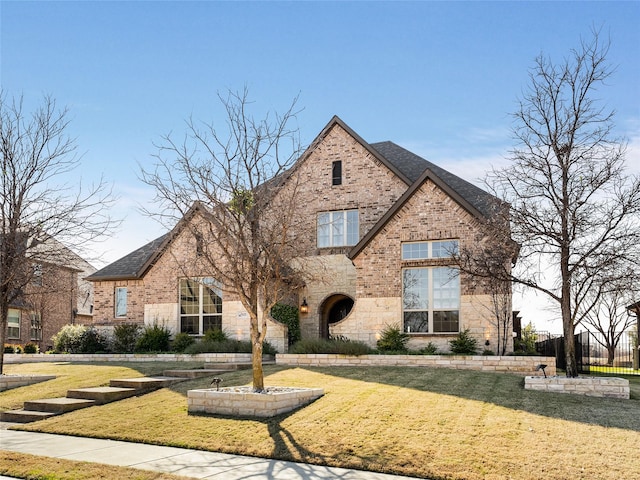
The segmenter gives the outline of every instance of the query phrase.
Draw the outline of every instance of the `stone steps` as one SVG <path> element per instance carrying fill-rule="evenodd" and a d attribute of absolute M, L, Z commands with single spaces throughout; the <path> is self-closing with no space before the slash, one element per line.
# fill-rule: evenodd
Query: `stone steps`
<path fill-rule="evenodd" d="M 100 405 L 124 399 L 133 396 L 139 393 L 137 389 L 133 388 L 117 387 L 110 386 L 106 387 L 95 387 L 75 389 L 71 389 L 67 391 L 67 398 L 90 400 Z"/>
<path fill-rule="evenodd" d="M 181 382 L 186 380 L 186 378 L 180 377 L 158 376 L 152 377 L 142 377 L 126 379 L 112 379 L 109 384 L 111 387 L 130 388 L 145 391 L 157 389 L 169 386 L 175 383 Z"/>
<path fill-rule="evenodd" d="M 96 401 L 90 400 L 64 397 L 62 398 L 54 398 L 25 401 L 23 409 L 26 411 L 32 411 L 45 412 L 59 414 L 66 413 L 75 410 L 95 405 Z"/>
<path fill-rule="evenodd" d="M 234 370 L 252 368 L 250 363 L 221 363 L 213 364 L 205 364 L 205 369 L 185 370 L 172 370 L 164 372 L 162 376 L 157 376 L 117 379 L 110 380 L 109 386 L 73 389 L 67 390 L 67 396 L 63 398 L 55 398 L 26 401 L 23 409 L 0 412 L 0 422 L 29 423 L 94 405 L 101 405 L 134 396 L 143 394 L 181 382 L 191 379 L 215 375 Z"/>
<path fill-rule="evenodd" d="M 169 377 L 175 377 L 192 379 L 205 377 L 209 376 L 213 376 L 218 374 L 226 372 L 231 371 L 230 369 L 196 369 L 192 370 L 167 370 L 163 372 L 163 375 Z"/>
<path fill-rule="evenodd" d="M 132 396 L 144 394 L 188 379 L 187 377 L 144 377 L 128 379 L 115 379 L 110 381 L 110 387 L 96 387 L 73 389 L 67 390 L 67 397 L 25 401 L 23 409 L 0 412 L 0 422 L 28 423 L 45 419 L 55 415 L 60 415 L 75 410 L 95 405 L 100 405 L 124 399 Z"/>
<path fill-rule="evenodd" d="M 20 409 L 16 410 L 2 412 L 0 416 L 0 420 L 4 422 L 25 423 L 29 423 L 45 419 L 59 414 L 51 412 L 32 411 Z"/>

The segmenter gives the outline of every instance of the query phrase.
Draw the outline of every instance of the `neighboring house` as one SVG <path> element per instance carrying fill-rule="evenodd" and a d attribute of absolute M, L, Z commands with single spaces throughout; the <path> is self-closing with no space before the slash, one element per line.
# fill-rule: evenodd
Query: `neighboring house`
<path fill-rule="evenodd" d="M 301 254 L 308 262 L 322 264 L 323 280 L 309 280 L 302 292 L 296 292 L 301 310 L 300 321 L 303 338 L 340 336 L 374 345 L 386 326 L 398 325 L 411 336 L 410 347 L 417 348 L 433 343 L 446 352 L 449 341 L 466 328 L 487 348 L 494 348 L 498 339 L 490 312 L 490 295 L 483 290 L 483 283 L 460 273 L 451 260 L 451 254 L 478 241 L 479 226 L 497 199 L 477 187 L 391 142 L 369 144 L 338 118 L 334 117 L 295 164 L 301 191 L 297 215 L 308 220 L 312 233 L 300 241 Z M 197 264 L 197 239 L 191 238 L 183 223 L 193 220 L 186 217 L 170 232 L 88 277 L 94 283 L 95 293 L 94 323 L 106 325 L 128 322 L 161 323 L 173 330 L 202 335 L 208 327 L 220 327 L 236 338 L 245 339 L 249 337 L 249 318 L 237 299 L 196 267 L 193 274 L 185 277 L 179 265 Z M 286 347 L 286 328 L 273 322 L 269 324 L 268 337 L 282 352 Z"/>
<path fill-rule="evenodd" d="M 9 309 L 6 342 L 10 344 L 20 344 L 35 343 L 43 352 L 54 346 L 51 338 L 65 325 L 72 323 L 90 324 L 92 315 L 93 285 L 83 278 L 97 270 L 80 257 L 53 240 L 49 239 L 62 254 L 58 263 L 51 262 L 34 264 L 30 282 L 23 289 L 19 299 L 11 304 Z"/>

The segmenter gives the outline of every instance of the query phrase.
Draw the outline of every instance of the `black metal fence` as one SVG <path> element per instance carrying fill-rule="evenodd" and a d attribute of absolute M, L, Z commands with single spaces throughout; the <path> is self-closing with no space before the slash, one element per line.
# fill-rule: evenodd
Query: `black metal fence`
<path fill-rule="evenodd" d="M 627 332 L 616 334 L 618 340 L 615 346 L 610 345 L 614 342 L 607 342 L 602 334 L 589 332 L 582 332 L 574 335 L 578 371 L 585 374 L 592 373 L 628 375 L 640 375 L 638 351 L 634 334 Z M 564 337 L 551 335 L 543 332 L 538 334 L 538 340 L 536 344 L 536 350 L 538 354 L 556 357 L 556 367 L 562 370 L 566 369 L 566 363 L 564 343 Z"/>

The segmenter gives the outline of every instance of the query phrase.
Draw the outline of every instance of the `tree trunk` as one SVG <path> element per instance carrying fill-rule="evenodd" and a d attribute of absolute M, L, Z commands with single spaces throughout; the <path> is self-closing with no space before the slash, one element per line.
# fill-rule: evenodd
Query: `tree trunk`
<path fill-rule="evenodd" d="M 607 348 L 608 354 L 607 365 L 609 366 L 613 366 L 614 361 L 615 357 L 615 350 L 616 346 L 615 345 L 611 345 Z"/>
<path fill-rule="evenodd" d="M 0 300 L 0 365 L 0 375 L 4 374 L 4 346 L 6 341 L 6 337 L 8 324 L 8 300 Z"/>
<path fill-rule="evenodd" d="M 574 338 L 575 334 L 575 329 L 571 318 L 569 300 L 568 298 L 563 298 L 561 304 L 565 352 L 566 366 L 566 377 L 578 377 L 578 372 L 576 359 L 575 342 Z"/>
<path fill-rule="evenodd" d="M 253 391 L 260 393 L 264 391 L 264 380 L 262 360 L 263 345 L 258 336 L 258 339 L 252 342 L 252 359 L 253 381 Z"/>

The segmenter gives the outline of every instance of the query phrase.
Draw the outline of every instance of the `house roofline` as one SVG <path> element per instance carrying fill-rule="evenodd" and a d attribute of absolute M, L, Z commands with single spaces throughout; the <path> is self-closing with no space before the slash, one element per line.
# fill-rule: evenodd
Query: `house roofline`
<path fill-rule="evenodd" d="M 406 203 L 425 182 L 429 179 L 468 212 L 473 216 L 483 221 L 485 217 L 482 213 L 430 170 L 427 168 L 413 184 L 395 203 L 372 228 L 348 253 L 348 258 L 352 260 L 356 258 L 364 249 L 378 234 L 399 211 L 403 208 Z"/>
<path fill-rule="evenodd" d="M 336 125 L 341 127 L 344 130 L 370 154 L 377 160 L 384 165 L 395 175 L 403 181 L 408 187 L 412 184 L 411 180 L 394 165 L 377 151 L 357 133 L 350 127 L 338 116 L 334 115 L 328 123 L 314 139 L 309 146 L 296 162 L 295 168 L 303 163 L 306 158 L 310 155 L 321 142 Z"/>

